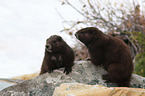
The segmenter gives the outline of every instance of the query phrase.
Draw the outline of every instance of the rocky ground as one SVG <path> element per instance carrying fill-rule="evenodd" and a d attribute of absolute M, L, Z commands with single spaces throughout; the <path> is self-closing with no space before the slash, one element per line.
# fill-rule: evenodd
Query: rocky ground
<path fill-rule="evenodd" d="M 54 72 L 50 74 L 48 73 L 41 75 L 29 80 L 17 80 L 9 79 L 5 80 L 0 79 L 1 82 L 0 83 L 7 84 L 3 81 L 7 82 L 11 82 L 11 83 L 7 83 L 10 84 L 6 86 L 6 87 L 8 88 L 1 88 L 0 94 L 3 96 L 7 96 L 11 95 L 18 96 L 42 96 L 40 95 L 48 96 L 52 96 L 55 88 L 60 86 L 63 83 L 78 83 L 92 85 L 99 85 L 107 87 L 117 87 L 116 84 L 110 83 L 105 83 L 104 79 L 103 81 L 102 79 L 102 75 L 108 73 L 101 67 L 96 67 L 92 64 L 90 62 L 84 61 L 77 61 L 79 62 L 75 62 L 75 64 L 73 67 L 72 71 L 69 75 L 65 75 L 63 72 L 64 68 L 62 68 L 58 70 L 54 70 Z M 132 75 L 131 86 L 133 88 L 145 88 L 145 78 L 142 77 L 135 74 Z M 10 85 L 12 82 L 12 87 L 11 85 Z M 2 87 L 1 85 L 0 87 Z"/>

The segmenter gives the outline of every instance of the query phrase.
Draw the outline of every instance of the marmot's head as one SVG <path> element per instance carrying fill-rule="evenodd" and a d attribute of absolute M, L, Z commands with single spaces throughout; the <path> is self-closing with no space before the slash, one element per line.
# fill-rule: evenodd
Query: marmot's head
<path fill-rule="evenodd" d="M 99 38 L 103 33 L 98 29 L 94 27 L 86 27 L 88 28 L 84 28 L 78 31 L 77 31 L 75 35 L 77 39 L 78 39 L 87 46 L 88 46 L 93 42 L 95 41 L 95 43 L 98 38 L 99 40 Z"/>
<path fill-rule="evenodd" d="M 60 52 L 61 54 L 61 51 L 65 50 L 66 44 L 65 42 L 60 36 L 56 35 L 52 35 L 51 37 L 46 40 L 46 43 L 45 48 L 47 52 Z"/>

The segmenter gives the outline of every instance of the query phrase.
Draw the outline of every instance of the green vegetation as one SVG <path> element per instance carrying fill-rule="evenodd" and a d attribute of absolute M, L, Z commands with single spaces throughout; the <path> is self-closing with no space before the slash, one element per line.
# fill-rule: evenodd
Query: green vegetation
<path fill-rule="evenodd" d="M 137 55 L 136 54 L 135 63 L 135 73 L 137 74 L 145 77 L 145 35 L 141 32 L 131 32 L 133 33 L 133 37 L 129 37 L 135 42 L 136 40 L 140 47 L 140 49 Z"/>

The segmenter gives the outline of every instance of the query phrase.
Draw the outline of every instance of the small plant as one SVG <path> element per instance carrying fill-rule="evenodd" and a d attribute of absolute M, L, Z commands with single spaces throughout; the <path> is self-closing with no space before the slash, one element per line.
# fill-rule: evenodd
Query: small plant
<path fill-rule="evenodd" d="M 134 37 L 130 37 L 133 41 L 139 44 L 140 48 L 140 49 L 137 55 L 136 54 L 135 65 L 135 73 L 137 74 L 145 77 L 145 34 L 144 34 L 141 32 L 132 32 L 133 36 Z"/>

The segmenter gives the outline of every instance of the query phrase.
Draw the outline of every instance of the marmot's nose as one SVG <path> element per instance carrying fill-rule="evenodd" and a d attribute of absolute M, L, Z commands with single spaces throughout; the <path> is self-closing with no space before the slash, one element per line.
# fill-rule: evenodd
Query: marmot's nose
<path fill-rule="evenodd" d="M 52 46 L 49 44 L 47 44 L 46 43 L 45 48 L 48 52 L 52 52 Z"/>
<path fill-rule="evenodd" d="M 46 44 L 45 46 L 47 49 L 51 49 L 51 45 L 50 44 Z"/>

